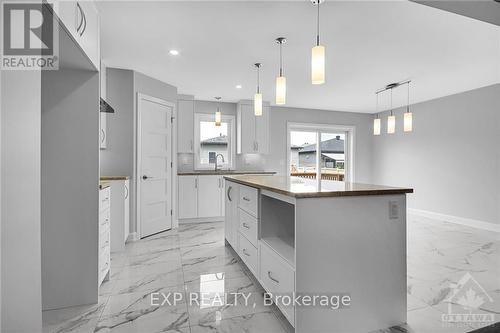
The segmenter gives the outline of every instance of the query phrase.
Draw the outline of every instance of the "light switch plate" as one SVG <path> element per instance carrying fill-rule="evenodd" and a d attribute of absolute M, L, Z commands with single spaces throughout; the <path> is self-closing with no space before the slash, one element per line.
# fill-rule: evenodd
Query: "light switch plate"
<path fill-rule="evenodd" d="M 389 201 L 389 219 L 398 219 L 399 217 L 399 205 L 397 201 Z"/>

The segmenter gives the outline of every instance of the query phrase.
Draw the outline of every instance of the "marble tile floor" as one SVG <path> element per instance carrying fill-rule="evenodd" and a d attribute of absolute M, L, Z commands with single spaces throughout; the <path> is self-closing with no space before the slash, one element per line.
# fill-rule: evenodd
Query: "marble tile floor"
<path fill-rule="evenodd" d="M 211 332 L 282 333 L 294 331 L 275 307 L 267 307 L 262 304 L 262 290 L 232 250 L 224 245 L 224 223 L 216 222 L 182 225 L 176 230 L 168 231 L 127 245 L 125 253 L 112 255 L 112 270 L 110 279 L 101 286 L 98 304 L 43 312 L 43 332 L 82 332 L 130 332 L 145 333 L 168 332 L 198 333 Z M 494 315 L 496 321 L 500 321 L 500 241 L 498 233 L 487 232 L 468 227 L 416 217 L 411 217 L 408 224 L 408 285 L 407 324 L 390 328 L 376 333 L 408 332 L 412 333 L 469 332 L 486 324 L 482 323 L 443 323 L 442 315 L 448 313 L 448 299 L 453 291 L 450 284 L 462 281 L 465 274 L 469 273 L 488 295 L 480 299 L 484 301 L 470 313 Z M 215 298 L 219 291 L 251 293 L 256 306 L 231 306 Z M 171 306 L 151 303 L 151 295 L 168 295 L 169 292 L 184 296 L 182 300 Z M 191 293 L 201 292 L 213 295 L 208 303 L 192 304 L 186 301 Z M 457 302 L 451 303 L 457 313 L 468 313 Z M 226 302 L 243 301 L 238 298 L 230 298 Z"/>

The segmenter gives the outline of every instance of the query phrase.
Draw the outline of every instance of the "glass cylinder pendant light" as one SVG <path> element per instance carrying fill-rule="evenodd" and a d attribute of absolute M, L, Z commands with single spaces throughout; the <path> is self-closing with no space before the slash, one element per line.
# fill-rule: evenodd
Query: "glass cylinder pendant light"
<path fill-rule="evenodd" d="M 376 136 L 381 134 L 381 120 L 378 115 L 378 93 L 376 93 L 376 112 L 377 112 L 373 122 L 373 135 L 377 135 Z"/>
<path fill-rule="evenodd" d="M 286 102 L 286 77 L 283 76 L 283 64 L 282 49 L 282 45 L 286 42 L 286 38 L 282 37 L 280 37 L 276 39 L 276 41 L 279 45 L 280 51 L 280 62 L 279 75 L 276 79 L 276 101 L 275 101 L 277 105 L 284 105 Z"/>
<path fill-rule="evenodd" d="M 395 122 L 395 116 L 393 115 L 393 111 L 392 104 L 393 106 L 392 100 L 393 102 L 392 96 L 393 98 L 393 92 L 392 88 L 390 89 L 391 95 L 391 107 L 390 116 L 388 117 L 387 124 L 387 133 L 390 134 L 394 134 L 396 125 Z"/>
<path fill-rule="evenodd" d="M 320 10 L 320 4 L 321 0 L 311 0 L 313 4 L 317 5 L 317 27 L 316 46 L 312 47 L 311 58 L 311 78 L 312 84 L 321 84 L 325 83 L 325 47 L 322 45 L 320 45 Z"/>
<path fill-rule="evenodd" d="M 254 96 L 254 115 L 257 116 L 261 116 L 262 114 L 262 95 L 260 92 L 260 67 L 263 65 L 260 63 L 255 63 L 254 65 L 257 69 L 257 88 L 256 92 Z"/>
<path fill-rule="evenodd" d="M 221 126 L 222 119 L 221 119 L 222 117 L 220 109 L 220 103 L 221 97 L 215 97 L 215 98 L 217 101 L 217 107 L 215 115 L 215 126 Z"/>
<path fill-rule="evenodd" d="M 409 105 L 409 96 L 410 90 L 409 86 L 410 82 L 408 82 L 407 85 L 408 89 L 407 94 L 407 106 L 406 111 L 404 114 L 404 132 L 411 132 L 412 130 L 412 113 L 410 112 Z"/>

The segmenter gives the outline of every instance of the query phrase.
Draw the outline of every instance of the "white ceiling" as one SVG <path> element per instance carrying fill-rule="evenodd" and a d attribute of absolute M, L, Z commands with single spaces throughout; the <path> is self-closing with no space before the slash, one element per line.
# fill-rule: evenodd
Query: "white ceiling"
<path fill-rule="evenodd" d="M 252 98 L 256 84 L 256 74 L 252 64 L 262 61 L 261 85 L 265 100 L 274 101 L 274 83 L 278 70 L 278 48 L 274 41 L 275 37 L 286 36 L 288 41 L 284 46 L 284 62 L 287 81 L 287 106 L 359 112 L 375 112 L 375 91 L 389 83 L 408 79 L 412 80 L 411 103 L 419 102 L 493 84 L 500 83 L 500 27 L 419 4 L 405 1 L 328 1 L 322 4 L 321 19 L 322 44 L 326 45 L 327 59 L 326 85 L 314 86 L 310 84 L 310 52 L 315 40 L 315 8 L 308 0 L 291 2 L 281 1 L 266 2 L 258 1 L 181 2 L 153 1 L 100 2 L 102 39 L 101 43 L 103 59 L 107 66 L 134 69 L 178 87 L 179 93 L 195 95 L 195 99 L 212 100 L 214 96 L 222 96 L 224 101 L 235 101 Z M 394 90 L 394 105 L 406 104 L 406 88 Z M 387 93 L 380 101 L 382 109 L 389 106 Z M 179 49 L 179 56 L 170 56 L 169 49 Z M 236 84 L 243 84 L 243 89 L 235 89 Z"/>

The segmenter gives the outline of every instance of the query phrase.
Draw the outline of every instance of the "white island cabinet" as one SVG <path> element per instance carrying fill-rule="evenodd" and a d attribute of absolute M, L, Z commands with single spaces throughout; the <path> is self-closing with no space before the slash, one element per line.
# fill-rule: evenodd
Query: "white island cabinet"
<path fill-rule="evenodd" d="M 331 181 L 319 181 L 294 177 L 245 175 L 241 176 L 226 176 L 226 198 L 225 235 L 227 243 L 232 247 L 298 333 L 315 332 L 372 332 L 406 322 L 406 193 L 412 193 L 411 189 L 394 188 L 381 186 Z M 329 306 L 295 305 L 282 296 L 292 297 L 296 295 L 330 299 Z"/>

